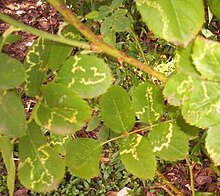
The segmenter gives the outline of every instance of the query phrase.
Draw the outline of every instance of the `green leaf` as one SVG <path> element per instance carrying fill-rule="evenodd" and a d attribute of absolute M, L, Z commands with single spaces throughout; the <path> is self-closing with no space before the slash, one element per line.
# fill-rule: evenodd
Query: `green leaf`
<path fill-rule="evenodd" d="M 72 134 L 79 130 L 85 123 L 89 119 L 91 114 L 90 109 L 86 102 L 80 97 L 67 87 L 61 84 L 56 84 L 52 83 L 47 85 L 42 88 L 42 92 L 44 99 L 41 103 L 38 109 L 36 118 L 38 123 L 39 121 L 43 127 L 47 129 L 54 133 L 63 135 L 68 134 Z"/>
<path fill-rule="evenodd" d="M 18 176 L 21 183 L 26 187 L 34 191 L 41 192 L 48 192 L 56 189 L 64 176 L 65 170 L 65 165 L 63 160 L 50 146 L 46 141 L 45 137 L 42 136 L 41 129 L 36 124 L 32 122 L 28 127 L 27 135 L 21 138 L 19 142 L 19 156 L 20 160 L 19 161 Z"/>
<path fill-rule="evenodd" d="M 9 89 L 14 88 L 19 85 L 25 81 L 25 71 L 22 64 L 17 60 L 12 58 L 5 54 L 1 53 L 0 54 L 0 90 L 5 89 Z"/>
<path fill-rule="evenodd" d="M 219 83 L 215 82 L 205 81 L 195 80 L 191 87 L 191 93 L 189 93 L 182 107 L 182 114 L 185 119 L 189 124 L 194 125 L 201 128 L 206 128 L 220 122 L 220 87 Z"/>
<path fill-rule="evenodd" d="M 219 19 L 220 19 L 220 1 L 218 0 L 208 0 L 208 5 L 212 13 Z"/>
<path fill-rule="evenodd" d="M 99 162 L 102 150 L 102 147 L 101 147 L 99 142 L 93 139 L 87 138 L 77 138 L 70 142 L 69 142 L 67 146 L 66 163 L 72 175 L 82 178 L 88 179 L 99 175 Z"/>
<path fill-rule="evenodd" d="M 178 47 L 176 52 L 175 59 L 175 65 L 178 73 L 181 73 L 194 77 L 200 76 L 196 69 L 194 64 L 192 62 L 192 56 L 191 58 L 193 48 L 193 44 L 189 44 L 187 47 L 187 48 Z"/>
<path fill-rule="evenodd" d="M 49 143 L 50 145 L 55 151 L 63 156 L 67 155 L 66 154 L 66 147 L 69 141 L 71 141 L 72 137 L 71 139 L 71 136 L 67 135 L 58 135 L 50 133 L 49 139 Z"/>
<path fill-rule="evenodd" d="M 93 131 L 95 129 L 99 126 L 101 122 L 100 121 L 99 117 L 97 116 L 93 116 L 90 120 L 86 129 L 87 132 Z"/>
<path fill-rule="evenodd" d="M 5 43 L 10 44 L 15 43 L 13 42 L 20 41 L 21 40 L 21 36 L 19 35 L 11 34 L 9 35 L 8 35 L 5 41 Z"/>
<path fill-rule="evenodd" d="M 104 125 L 99 129 L 98 136 L 98 141 L 101 143 L 107 141 L 110 135 L 110 129 Z"/>
<path fill-rule="evenodd" d="M 24 64 L 26 71 L 27 76 L 26 80 L 25 89 L 27 95 L 30 96 L 38 96 L 40 93 L 40 89 L 47 70 L 47 65 L 50 47 L 50 41 L 46 40 L 42 38 L 38 38 L 30 48 L 25 60 Z"/>
<path fill-rule="evenodd" d="M 57 82 L 65 84 L 67 86 L 78 93 L 81 97 L 86 98 L 91 98 L 96 97 L 106 92 L 107 89 L 111 86 L 112 80 L 111 74 L 110 70 L 103 60 L 95 56 L 87 55 L 79 55 L 77 56 L 71 57 L 64 63 L 57 76 Z"/>
<path fill-rule="evenodd" d="M 166 123 L 161 123 L 156 126 L 150 131 L 148 135 L 148 139 L 150 143 L 153 147 L 153 152 L 154 152 L 156 156 L 167 161 L 174 161 L 184 159 L 188 152 L 188 140 L 186 136 L 180 129 L 177 125 L 173 124 L 174 123 L 164 122 Z"/>
<path fill-rule="evenodd" d="M 126 138 L 120 143 L 119 142 L 120 153 L 120 157 L 122 162 L 127 170 L 138 177 L 144 179 L 153 179 L 154 175 L 155 175 L 156 165 L 156 160 L 152 148 L 148 142 L 145 138 L 138 134 L 132 134 L 134 135 L 130 135 Z"/>
<path fill-rule="evenodd" d="M 99 16 L 99 12 L 95 10 L 95 11 L 90 12 L 84 16 L 86 17 L 84 18 L 93 19 L 94 19 L 98 17 Z"/>
<path fill-rule="evenodd" d="M 8 137 L 1 137 L 0 135 L 0 151 L 2 154 L 3 159 L 7 170 L 8 175 L 7 176 L 7 186 L 9 190 L 9 195 L 12 196 L 14 195 L 15 176 L 15 166 L 13 156 L 13 145 Z"/>
<path fill-rule="evenodd" d="M 205 145 L 210 156 L 213 160 L 215 164 L 216 165 L 220 165 L 220 123 L 218 124 L 213 126 L 209 128 L 209 131 L 208 129 Z"/>
<path fill-rule="evenodd" d="M 161 91 L 161 89 L 155 85 L 150 83 L 151 82 L 147 82 L 140 85 L 135 89 L 133 93 L 133 97 L 132 102 L 134 110 L 138 118 L 143 122 L 148 124 L 152 124 L 154 122 L 159 120 L 163 114 L 164 108 L 163 97 Z"/>
<path fill-rule="evenodd" d="M 120 17 L 114 18 L 113 25 L 112 24 L 112 29 L 116 32 L 120 32 L 129 31 L 131 26 L 130 22 L 128 18 L 124 16 Z"/>
<path fill-rule="evenodd" d="M 115 132 L 119 133 L 126 132 L 130 131 L 133 127 L 135 123 L 135 114 L 133 110 L 131 102 L 128 94 L 122 87 L 118 86 L 114 86 L 109 89 L 107 93 L 102 96 L 100 102 L 100 107 L 101 115 L 106 125 L 110 128 Z"/>
<path fill-rule="evenodd" d="M 20 137 L 24 135 L 26 130 L 26 118 L 24 110 L 22 103 L 20 99 L 14 91 L 0 91 L 0 134 L 3 134 L 10 137 Z"/>
<path fill-rule="evenodd" d="M 211 80 L 215 81 L 220 82 L 220 43 L 202 38 L 203 37 L 197 37 L 197 38 L 194 43 L 192 56 L 193 60 L 193 62 L 195 65 L 197 69 L 202 75 L 203 76 L 208 79 Z"/>
<path fill-rule="evenodd" d="M 191 140 L 197 138 L 198 134 L 200 130 L 200 129 L 194 126 L 190 125 L 185 121 L 181 115 L 179 116 L 178 116 L 177 120 L 177 124 L 186 135 L 189 140 Z"/>
<path fill-rule="evenodd" d="M 185 74 L 180 73 L 172 76 L 169 79 L 163 91 L 164 96 L 168 101 L 169 104 L 176 106 L 181 106 L 183 103 L 187 98 L 192 85 L 195 81 L 193 77 Z"/>
<path fill-rule="evenodd" d="M 60 30 L 61 32 L 61 36 L 63 36 L 67 38 L 72 39 L 78 40 L 82 39 L 82 37 L 80 33 L 75 27 L 71 25 L 69 25 L 62 27 L 61 25 L 62 30 Z"/>
<path fill-rule="evenodd" d="M 203 24 L 204 20 L 204 9 L 202 0 L 190 1 L 192 0 L 162 0 L 164 1 L 158 0 L 136 0 L 137 9 L 140 11 L 143 20 L 147 25 L 154 33 L 167 41 L 171 42 L 177 45 L 180 45 L 186 47 L 189 42 L 195 37 L 200 30 Z"/>
<path fill-rule="evenodd" d="M 113 0 L 110 6 L 111 9 L 113 10 L 119 8 L 117 7 L 121 7 L 119 6 L 125 1 L 123 0 Z"/>
<path fill-rule="evenodd" d="M 63 63 L 66 59 L 71 53 L 72 49 L 72 46 L 67 45 L 55 42 L 51 42 L 50 50 L 49 51 L 48 64 L 48 68 L 49 68 L 53 71 L 57 70 Z"/>

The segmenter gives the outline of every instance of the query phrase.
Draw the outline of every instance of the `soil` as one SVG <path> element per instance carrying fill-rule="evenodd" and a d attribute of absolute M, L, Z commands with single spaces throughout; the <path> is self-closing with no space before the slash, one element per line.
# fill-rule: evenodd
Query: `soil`
<path fill-rule="evenodd" d="M 0 0 L 0 12 L 9 15 L 15 19 L 39 29 L 52 33 L 56 33 L 61 21 L 59 15 L 55 9 L 51 6 L 47 4 L 43 4 L 36 0 Z M 214 172 L 210 166 L 210 161 L 208 160 L 201 165 L 200 165 L 193 162 L 192 165 L 195 184 L 195 190 L 203 192 L 210 192 L 218 194 L 220 190 L 219 186 L 217 185 L 218 181 L 218 177 Z M 181 192 L 187 195 L 191 195 L 189 174 L 189 170 L 186 162 L 182 161 L 174 164 L 167 164 L 162 171 L 163 175 L 173 184 L 178 187 Z M 36 38 L 36 36 L 23 32 L 18 32 L 22 39 L 10 45 L 4 45 L 3 52 L 20 61 L 23 62 L 27 53 L 28 49 Z M 161 188 L 165 190 L 169 188 L 167 186 L 161 183 L 155 183 L 146 189 L 146 196 L 157 196 Z M 25 97 L 24 96 L 23 100 L 25 107 L 27 115 L 28 115 L 35 104 L 36 100 Z M 17 188 L 15 195 L 21 196 L 26 194 L 28 190 L 22 187 L 23 188 Z M 0 22 L 0 36 L 8 27 L 8 25 L 1 21 Z M 95 133 L 86 133 L 82 131 L 77 134 L 83 137 L 95 137 Z M 154 187 L 155 192 L 150 191 Z"/>

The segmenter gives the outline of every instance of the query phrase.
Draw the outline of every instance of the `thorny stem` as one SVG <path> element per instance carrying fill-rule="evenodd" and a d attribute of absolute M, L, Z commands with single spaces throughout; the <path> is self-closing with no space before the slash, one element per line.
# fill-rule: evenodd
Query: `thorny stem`
<path fill-rule="evenodd" d="M 193 173 L 189 158 L 187 156 L 185 159 L 187 164 L 189 168 L 190 178 L 190 183 L 192 192 L 192 196 L 195 196 L 195 192 L 194 181 Z"/>
<path fill-rule="evenodd" d="M 68 23 L 72 25 L 80 32 L 90 41 L 94 44 L 93 45 L 95 51 L 99 51 L 116 58 L 121 62 L 125 62 L 134 66 L 142 70 L 162 81 L 164 85 L 167 82 L 168 78 L 164 75 L 156 71 L 155 70 L 136 59 L 132 57 L 121 51 L 120 51 L 104 42 L 97 36 L 92 32 L 90 28 L 89 28 L 83 23 L 79 20 L 77 19 L 76 15 L 74 15 L 70 9 L 69 10 L 65 4 L 64 4 L 59 0 L 48 0 L 48 2 L 56 8 L 62 15 Z"/>
<path fill-rule="evenodd" d="M 91 50 L 91 45 L 85 42 L 82 42 L 70 39 L 62 36 L 56 35 L 40 30 L 24 24 L 15 20 L 8 16 L 2 13 L 0 13 L 0 19 L 6 22 L 14 27 L 18 28 L 17 31 L 22 30 L 23 30 L 27 32 L 31 33 L 37 36 L 41 37 L 54 41 L 69 45 L 76 47 L 83 48 L 81 49 Z"/>
<path fill-rule="evenodd" d="M 163 181 L 173 192 L 179 196 L 184 196 L 184 194 L 182 193 L 170 182 L 169 181 L 164 175 L 157 170 L 156 173 Z"/>

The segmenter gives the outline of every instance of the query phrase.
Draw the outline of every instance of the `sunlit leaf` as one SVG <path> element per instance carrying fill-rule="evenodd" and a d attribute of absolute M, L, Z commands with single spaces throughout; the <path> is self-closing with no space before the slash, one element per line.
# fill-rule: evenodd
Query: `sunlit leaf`
<path fill-rule="evenodd" d="M 203 76 L 208 79 L 211 80 L 220 82 L 220 43 L 208 40 L 201 37 L 198 37 L 195 41 L 194 43 L 192 56 L 193 62 L 195 65 L 197 69 L 202 75 Z"/>
<path fill-rule="evenodd" d="M 57 134 L 65 135 L 66 134 L 72 134 L 81 128 L 90 117 L 91 113 L 89 107 L 85 101 L 70 89 L 64 85 L 52 83 L 47 85 L 42 88 L 42 92 L 44 99 L 41 103 L 38 109 L 36 118 L 41 124 L 45 128 Z"/>
<path fill-rule="evenodd" d="M 218 123 L 218 124 L 211 127 L 209 129 L 207 133 L 206 142 L 205 144 L 208 152 L 210 156 L 213 160 L 216 165 L 220 165 L 220 123 Z"/>
<path fill-rule="evenodd" d="M 135 114 L 133 110 L 131 102 L 128 94 L 122 87 L 118 86 L 112 86 L 108 91 L 108 92 L 101 97 L 100 106 L 101 115 L 106 125 L 114 131 L 118 133 L 127 132 L 132 129 L 135 123 Z"/>
<path fill-rule="evenodd" d="M 48 192 L 56 189 L 64 176 L 65 170 L 65 165 L 63 160 L 50 146 L 46 141 L 46 139 L 42 134 L 41 129 L 36 124 L 32 122 L 28 128 L 27 135 L 21 138 L 19 142 L 19 155 L 20 161 L 19 159 L 18 176 L 20 181 L 23 185 L 29 189 L 40 192 Z"/>
<path fill-rule="evenodd" d="M 185 119 L 189 124 L 194 125 L 201 128 L 206 128 L 220 122 L 220 87 L 219 83 L 215 82 L 207 81 L 203 81 L 195 80 L 191 87 L 191 93 L 189 93 L 182 107 L 182 114 Z"/>
<path fill-rule="evenodd" d="M 20 137 L 24 135 L 26 130 L 26 119 L 24 109 L 21 101 L 17 94 L 13 91 L 0 91 L 0 134 L 3 134 L 10 137 Z"/>
<path fill-rule="evenodd" d="M 138 134 L 133 134 L 124 139 L 119 143 L 120 153 L 120 157 L 122 162 L 127 170 L 138 177 L 144 179 L 153 179 L 154 175 L 155 175 L 156 165 L 156 160 L 151 146 L 146 139 L 142 136 Z"/>
<path fill-rule="evenodd" d="M 200 76 L 198 72 L 195 67 L 195 66 L 192 61 L 192 56 L 193 44 L 189 44 L 187 47 L 187 48 L 178 47 L 177 52 L 176 50 L 175 61 L 175 65 L 178 73 L 186 74 L 193 77 L 197 77 Z"/>
<path fill-rule="evenodd" d="M 14 195 L 15 177 L 15 167 L 13 153 L 13 145 L 9 138 L 7 137 L 1 137 L 0 135 L 0 151 L 2 155 L 7 171 L 7 187 L 9 191 L 9 195 L 12 196 Z"/>
<path fill-rule="evenodd" d="M 164 108 L 163 97 L 161 91 L 161 89 L 155 85 L 148 82 L 142 84 L 135 89 L 133 93 L 133 97 L 132 102 L 134 110 L 138 118 L 143 122 L 148 124 L 152 124 L 154 122 L 159 120 L 163 114 Z"/>
<path fill-rule="evenodd" d="M 152 129 L 149 133 L 147 137 L 150 143 L 153 147 L 153 151 L 155 155 L 162 159 L 169 161 L 174 161 L 183 159 L 187 154 L 188 152 L 188 140 L 186 136 L 180 129 L 178 126 L 172 123 L 164 122 L 166 123 L 161 123 L 154 127 Z"/>
<path fill-rule="evenodd" d="M 112 78 L 111 75 L 110 70 L 103 60 L 95 56 L 87 55 L 79 55 L 77 56 L 71 57 L 64 63 L 62 67 L 58 73 L 56 81 L 64 84 L 79 94 L 81 97 L 86 98 L 91 98 L 96 97 L 106 92 L 107 90 L 110 86 L 112 82 Z"/>
<path fill-rule="evenodd" d="M 102 147 L 101 147 L 99 142 L 93 139 L 87 138 L 77 138 L 70 142 L 69 142 L 67 146 L 66 163 L 72 175 L 87 179 L 90 178 L 94 177 L 99 175 L 99 162 L 102 150 Z"/>
<path fill-rule="evenodd" d="M 25 71 L 22 64 L 17 60 L 12 58 L 5 54 L 1 53 L 0 54 L 0 90 L 3 89 L 9 89 L 14 88 L 19 85 L 25 81 Z"/>
<path fill-rule="evenodd" d="M 162 0 L 164 1 L 158 0 L 136 0 L 136 5 L 142 16 L 143 20 L 147 25 L 154 33 L 167 41 L 171 42 L 177 45 L 185 46 L 186 47 L 189 42 L 193 39 L 200 30 L 203 24 L 204 20 L 204 9 L 202 0 L 190 1 L 192 0 Z"/>
<path fill-rule="evenodd" d="M 179 73 L 181 74 L 176 74 L 172 76 L 169 79 L 164 89 L 163 93 L 169 104 L 176 106 L 180 106 L 183 104 L 184 100 L 188 99 L 188 94 L 191 93 L 191 87 L 194 82 L 195 81 L 193 77 L 185 74 Z"/>

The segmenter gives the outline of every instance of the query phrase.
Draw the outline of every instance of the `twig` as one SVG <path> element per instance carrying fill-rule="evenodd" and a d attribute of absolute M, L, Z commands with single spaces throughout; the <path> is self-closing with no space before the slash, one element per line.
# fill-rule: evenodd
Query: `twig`
<path fill-rule="evenodd" d="M 40 37 L 65 44 L 70 45 L 76 47 L 83 48 L 81 49 L 91 50 L 91 45 L 85 42 L 78 41 L 61 36 L 49 33 L 32 27 L 24 24 L 20 22 L 15 20 L 8 16 L 2 13 L 0 13 L 0 20 L 2 20 L 11 25 L 14 27 L 18 28 L 17 30 L 28 32 Z"/>
<path fill-rule="evenodd" d="M 121 51 L 120 51 L 104 42 L 97 36 L 92 32 L 90 28 L 89 28 L 83 23 L 79 20 L 77 18 L 67 6 L 60 1 L 58 0 L 48 0 L 48 2 L 56 8 L 63 16 L 68 23 L 72 25 L 80 32 L 90 41 L 94 44 L 93 45 L 95 51 L 99 51 L 116 58 L 121 62 L 125 62 L 138 68 L 157 78 L 165 84 L 167 82 L 168 78 L 164 75 L 156 71 L 152 68 L 145 64 Z"/>
<path fill-rule="evenodd" d="M 192 196 L 195 196 L 195 192 L 194 181 L 193 173 L 189 158 L 187 156 L 185 159 L 187 164 L 189 168 L 190 176 L 190 183 L 192 192 Z"/>
<path fill-rule="evenodd" d="M 184 196 L 184 194 L 179 191 L 165 176 L 157 170 L 156 173 L 168 187 L 171 187 L 169 188 L 179 196 Z"/>

